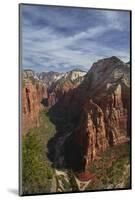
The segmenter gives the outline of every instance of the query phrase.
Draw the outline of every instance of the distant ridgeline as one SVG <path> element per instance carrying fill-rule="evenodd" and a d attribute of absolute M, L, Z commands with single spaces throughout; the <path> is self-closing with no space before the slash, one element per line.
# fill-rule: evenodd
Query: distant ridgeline
<path fill-rule="evenodd" d="M 39 123 L 38 116 L 39 112 L 43 107 L 44 106 L 48 107 L 52 106 L 57 102 L 59 101 L 59 98 L 63 97 L 65 93 L 72 89 L 77 87 L 83 80 L 85 75 L 87 73 L 83 71 L 78 69 L 65 73 L 51 72 L 53 71 L 49 72 L 36 73 L 32 70 L 27 69 L 29 70 L 23 70 L 23 79 L 22 77 L 23 83 L 22 95 L 23 125 L 23 133 L 27 132 L 29 128 L 36 127 L 37 127 Z"/>

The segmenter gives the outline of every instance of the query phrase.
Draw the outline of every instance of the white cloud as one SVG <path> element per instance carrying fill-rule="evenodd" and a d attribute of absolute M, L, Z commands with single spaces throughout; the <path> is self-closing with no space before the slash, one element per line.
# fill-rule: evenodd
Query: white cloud
<path fill-rule="evenodd" d="M 47 25 L 39 27 L 29 23 L 29 19 L 25 20 L 25 24 L 23 27 L 23 35 L 22 33 L 23 41 L 23 66 L 27 68 L 28 67 L 32 67 L 40 71 L 44 70 L 49 68 L 49 66 L 54 66 L 54 72 L 55 68 L 60 70 L 64 70 L 71 69 L 71 66 L 80 65 L 86 69 L 89 69 L 93 62 L 104 57 L 107 57 L 115 55 L 127 61 L 128 61 L 129 57 L 129 48 L 122 48 L 118 49 L 110 42 L 110 44 L 106 44 L 103 40 L 97 42 L 98 38 L 108 34 L 111 31 L 115 30 L 116 35 L 124 29 L 124 25 L 125 19 L 117 12 L 112 11 L 108 12 L 100 11 L 100 15 L 104 18 L 105 23 L 101 23 L 94 26 L 87 26 L 84 31 L 83 29 L 78 31 L 71 35 L 65 33 L 65 34 L 61 31 L 56 30 L 55 27 Z M 43 14 L 38 13 L 34 16 L 42 19 Z M 73 23 L 75 23 L 76 19 L 73 19 Z M 67 17 L 64 17 L 64 20 L 67 20 Z M 57 20 L 60 19 L 57 17 L 58 13 L 56 16 Z M 72 26 L 70 23 L 70 28 Z"/>

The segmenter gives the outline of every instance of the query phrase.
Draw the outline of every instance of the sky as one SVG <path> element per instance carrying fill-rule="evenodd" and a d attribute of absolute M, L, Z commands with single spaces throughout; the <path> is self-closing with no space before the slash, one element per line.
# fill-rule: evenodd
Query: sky
<path fill-rule="evenodd" d="M 117 56 L 118 57 L 125 62 L 128 62 L 130 57 L 130 14 L 128 11 L 124 11 L 92 9 L 74 8 L 68 7 L 42 6 L 25 5 L 21 5 L 21 32 L 22 54 L 22 69 L 31 69 L 37 72 L 50 71 L 66 72 L 72 70 L 76 68 L 80 68 L 82 70 L 88 71 L 94 62 L 100 59 L 113 56 Z"/>

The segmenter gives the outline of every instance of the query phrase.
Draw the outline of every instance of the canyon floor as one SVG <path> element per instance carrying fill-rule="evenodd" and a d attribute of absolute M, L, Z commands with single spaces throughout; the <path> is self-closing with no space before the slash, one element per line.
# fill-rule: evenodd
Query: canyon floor
<path fill-rule="evenodd" d="M 87 181 L 82 181 L 78 179 L 72 169 L 71 169 L 66 165 L 64 156 L 65 152 L 64 147 L 65 142 L 72 132 L 73 126 L 70 121 L 62 116 L 54 109 L 50 109 L 44 108 L 40 113 L 40 123 L 38 127 L 33 129 L 30 129 L 28 134 L 23 136 L 22 147 L 23 145 L 23 190 L 24 194 L 43 193 L 67 192 L 78 191 L 86 191 L 121 188 L 130 188 L 130 147 L 129 143 L 126 143 L 112 147 L 110 147 L 95 160 L 92 164 L 88 170 L 91 175 L 92 173 L 92 178 Z"/>

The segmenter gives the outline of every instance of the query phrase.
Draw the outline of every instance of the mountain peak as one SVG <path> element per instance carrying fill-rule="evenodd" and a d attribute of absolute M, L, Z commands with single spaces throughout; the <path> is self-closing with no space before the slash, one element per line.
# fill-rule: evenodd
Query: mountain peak
<path fill-rule="evenodd" d="M 93 64 L 90 70 L 90 71 L 97 72 L 101 72 L 101 71 L 103 72 L 107 70 L 107 69 L 109 70 L 113 69 L 112 70 L 116 68 L 114 67 L 122 66 L 126 64 L 117 57 L 115 56 L 111 56 L 113 57 L 109 57 L 107 58 L 101 59 L 94 63 Z"/>
<path fill-rule="evenodd" d="M 76 72 L 84 72 L 86 71 L 79 69 L 81 68 L 76 68 L 72 70 L 70 71 L 73 72 L 75 71 Z"/>
<path fill-rule="evenodd" d="M 111 82 L 115 82 L 120 79 L 120 78 L 124 76 L 125 80 L 126 79 L 128 83 L 129 81 L 129 70 L 126 64 L 118 58 L 115 56 L 111 56 L 113 57 L 106 58 L 99 60 L 93 64 L 87 75 L 88 79 L 90 78 L 92 82 L 90 83 L 92 84 L 94 88 L 96 85 L 101 85 Z"/>
<path fill-rule="evenodd" d="M 119 62 L 119 61 L 123 62 L 118 58 L 119 57 L 113 56 L 109 58 L 108 59 Z"/>
<path fill-rule="evenodd" d="M 105 63 L 104 64 L 108 63 L 106 64 L 111 63 L 109 64 L 113 63 L 112 64 L 116 63 L 120 63 L 123 64 L 123 61 L 118 58 L 119 57 L 113 56 L 112 57 L 104 58 L 97 61 L 96 63 L 103 63 L 101 64 Z"/>
<path fill-rule="evenodd" d="M 38 79 L 38 78 L 34 70 L 30 69 L 24 69 L 23 72 L 23 78 L 29 80 L 27 79 L 35 78 L 33 79 Z"/>
<path fill-rule="evenodd" d="M 34 72 L 34 70 L 30 69 L 23 69 L 23 71 L 28 72 L 29 71 Z"/>

